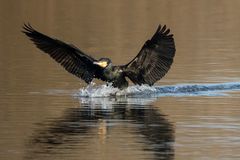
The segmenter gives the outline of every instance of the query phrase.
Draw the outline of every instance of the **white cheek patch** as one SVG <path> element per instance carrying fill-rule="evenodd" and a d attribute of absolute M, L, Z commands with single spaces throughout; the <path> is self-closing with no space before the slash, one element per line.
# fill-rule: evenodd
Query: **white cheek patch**
<path fill-rule="evenodd" d="M 100 62 L 100 66 L 104 68 L 107 66 L 107 62 Z"/>

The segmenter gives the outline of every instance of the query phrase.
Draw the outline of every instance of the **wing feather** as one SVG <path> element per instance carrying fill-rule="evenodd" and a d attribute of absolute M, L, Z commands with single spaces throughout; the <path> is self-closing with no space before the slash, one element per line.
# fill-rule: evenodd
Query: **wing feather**
<path fill-rule="evenodd" d="M 175 45 L 174 41 L 173 36 L 172 34 L 168 34 L 170 33 L 170 29 L 167 29 L 166 25 L 165 24 L 162 28 L 160 24 L 155 33 L 151 39 L 146 41 L 144 45 L 138 54 L 134 59 L 124 66 L 123 67 L 126 76 L 130 78 L 133 83 L 138 84 L 147 84 L 152 85 L 157 81 L 161 79 L 169 70 L 173 62 L 173 59 L 175 55 Z"/>
<path fill-rule="evenodd" d="M 67 71 L 82 79 L 87 83 L 90 83 L 94 77 L 95 78 L 105 80 L 105 79 L 101 73 L 102 69 L 98 66 L 92 63 L 97 60 L 85 54 L 76 47 L 72 45 L 68 44 L 56 39 L 54 39 L 43 34 L 39 32 L 32 28 L 32 27 L 29 23 L 28 25 L 24 24 L 23 29 L 25 30 L 21 31 L 26 34 L 33 42 L 37 47 L 38 48 L 46 53 L 51 57 L 57 62 L 61 64 Z"/>

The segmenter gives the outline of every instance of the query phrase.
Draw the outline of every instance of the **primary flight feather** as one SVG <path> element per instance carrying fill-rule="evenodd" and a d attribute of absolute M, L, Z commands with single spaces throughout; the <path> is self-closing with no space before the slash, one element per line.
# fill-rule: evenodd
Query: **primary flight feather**
<path fill-rule="evenodd" d="M 142 48 L 135 58 L 127 64 L 119 66 L 114 66 L 109 58 L 101 58 L 97 60 L 86 54 L 72 44 L 68 44 L 64 42 L 50 37 L 44 34 L 37 31 L 29 24 L 24 24 L 22 32 L 26 34 L 34 43 L 39 49 L 46 53 L 59 63 L 69 72 L 80 78 L 86 82 L 86 83 L 90 83 L 94 78 L 100 79 L 107 82 L 111 82 L 113 86 L 122 89 L 126 88 L 128 85 L 126 78 L 127 77 L 135 84 L 144 84 L 153 85 L 157 81 L 161 79 L 169 70 L 173 62 L 173 59 L 175 55 L 175 45 L 173 37 L 170 33 L 170 29 L 167 29 L 165 24 L 162 28 L 160 24 L 158 29 L 150 40 L 147 40 Z"/>

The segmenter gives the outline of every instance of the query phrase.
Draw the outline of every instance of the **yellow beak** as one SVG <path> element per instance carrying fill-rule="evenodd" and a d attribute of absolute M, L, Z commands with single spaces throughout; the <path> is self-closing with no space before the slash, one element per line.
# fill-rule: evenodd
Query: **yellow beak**
<path fill-rule="evenodd" d="M 108 65 L 106 61 L 101 61 L 97 62 L 93 62 L 93 64 L 99 65 L 100 67 L 104 68 Z"/>

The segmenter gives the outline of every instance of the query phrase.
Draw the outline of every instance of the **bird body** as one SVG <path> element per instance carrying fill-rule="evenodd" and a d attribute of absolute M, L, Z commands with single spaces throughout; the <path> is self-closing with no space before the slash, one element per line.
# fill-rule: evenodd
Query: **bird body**
<path fill-rule="evenodd" d="M 111 62 L 103 71 L 103 75 L 107 80 L 105 81 L 112 83 L 112 84 L 113 87 L 117 87 L 121 89 L 123 89 L 127 87 L 128 87 L 128 82 L 125 77 L 124 73 L 122 69 L 124 69 L 120 66 L 113 66 Z"/>
<path fill-rule="evenodd" d="M 135 58 L 126 65 L 114 66 L 109 58 L 101 58 L 97 60 L 86 54 L 72 44 L 68 44 L 59 40 L 52 38 L 41 33 L 32 28 L 29 24 L 27 25 L 25 24 L 23 28 L 23 32 L 30 38 L 38 48 L 52 57 L 56 61 L 62 65 L 67 71 L 82 79 L 87 83 L 89 83 L 95 78 L 108 82 L 112 83 L 113 87 L 121 89 L 128 87 L 128 82 L 126 79 L 127 76 L 134 84 L 142 85 L 143 84 L 153 85 L 157 81 L 161 79 L 168 71 L 173 63 L 173 59 L 175 55 L 175 45 L 173 37 L 170 33 L 170 29 L 167 29 L 165 25 L 163 27 L 159 26 L 156 32 L 150 40 L 147 40 L 142 48 Z"/>

